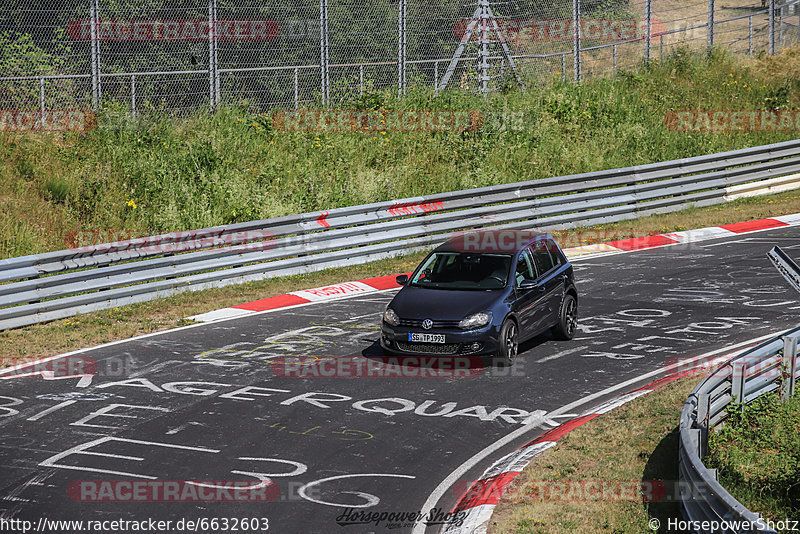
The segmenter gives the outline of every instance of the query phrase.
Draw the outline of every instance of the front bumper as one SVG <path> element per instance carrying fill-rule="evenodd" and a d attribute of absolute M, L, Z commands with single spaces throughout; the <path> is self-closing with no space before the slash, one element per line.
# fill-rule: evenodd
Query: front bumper
<path fill-rule="evenodd" d="M 498 331 L 493 324 L 479 329 L 468 331 L 449 329 L 438 329 L 424 330 L 420 328 L 412 328 L 400 326 L 394 327 L 382 321 L 380 343 L 382 348 L 388 351 L 399 354 L 430 355 L 440 355 L 445 356 L 460 355 L 479 356 L 495 354 L 499 350 Z M 445 343 L 421 343 L 409 341 L 409 333 L 420 333 L 445 334 Z"/>

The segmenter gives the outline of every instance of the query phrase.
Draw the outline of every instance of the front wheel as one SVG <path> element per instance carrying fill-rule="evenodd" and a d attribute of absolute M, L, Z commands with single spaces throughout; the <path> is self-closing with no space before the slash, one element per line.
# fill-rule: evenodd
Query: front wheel
<path fill-rule="evenodd" d="M 560 306 L 558 322 L 551 329 L 553 335 L 556 339 L 563 340 L 570 340 L 574 338 L 576 332 L 577 322 L 577 302 L 574 296 L 568 293 L 564 297 Z"/>
<path fill-rule="evenodd" d="M 500 366 L 509 366 L 513 364 L 518 352 L 518 332 L 516 322 L 511 319 L 506 319 L 501 326 L 499 338 L 500 346 L 496 362 Z"/>

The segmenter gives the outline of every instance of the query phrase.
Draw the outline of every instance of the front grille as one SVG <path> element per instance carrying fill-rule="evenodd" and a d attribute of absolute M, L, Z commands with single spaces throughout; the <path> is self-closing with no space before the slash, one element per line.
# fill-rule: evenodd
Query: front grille
<path fill-rule="evenodd" d="M 413 343 L 398 341 L 396 341 L 398 348 L 402 351 L 425 354 L 455 354 L 458 352 L 459 344 L 446 344 L 424 343 Z"/>
<path fill-rule="evenodd" d="M 433 323 L 432 328 L 457 328 L 460 321 L 441 320 L 434 320 Z M 400 319 L 399 326 L 410 327 L 417 327 L 421 328 L 423 320 L 413 319 Z"/>

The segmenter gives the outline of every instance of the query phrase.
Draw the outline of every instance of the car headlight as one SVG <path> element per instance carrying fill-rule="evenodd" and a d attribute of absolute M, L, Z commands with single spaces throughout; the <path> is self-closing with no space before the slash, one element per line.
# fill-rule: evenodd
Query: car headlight
<path fill-rule="evenodd" d="M 479 328 L 488 325 L 492 319 L 492 312 L 480 312 L 467 317 L 459 322 L 459 328 L 469 330 Z"/>
<path fill-rule="evenodd" d="M 383 318 L 384 322 L 392 326 L 396 326 L 399 325 L 400 321 L 399 317 L 397 315 L 391 308 L 387 308 L 384 313 Z"/>

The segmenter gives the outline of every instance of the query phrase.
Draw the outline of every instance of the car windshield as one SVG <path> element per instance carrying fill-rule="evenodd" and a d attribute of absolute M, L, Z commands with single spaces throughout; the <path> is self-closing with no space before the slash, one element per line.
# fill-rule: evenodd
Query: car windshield
<path fill-rule="evenodd" d="M 512 258 L 511 255 L 449 252 L 438 252 L 431 255 L 418 270 L 410 282 L 412 286 L 441 289 L 465 290 L 498 289 L 506 286 Z"/>

